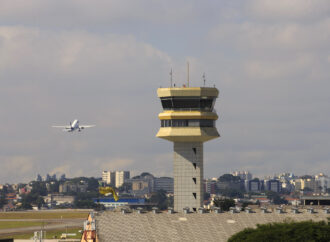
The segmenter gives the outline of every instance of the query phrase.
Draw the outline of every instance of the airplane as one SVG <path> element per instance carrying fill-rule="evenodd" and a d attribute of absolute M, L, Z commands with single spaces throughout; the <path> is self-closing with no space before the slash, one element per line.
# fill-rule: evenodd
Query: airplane
<path fill-rule="evenodd" d="M 76 119 L 72 122 L 70 122 L 70 126 L 51 126 L 54 128 L 63 128 L 63 131 L 70 132 L 76 131 L 76 130 L 80 132 L 82 130 L 86 128 L 90 128 L 96 126 L 94 125 L 79 125 L 79 120 Z"/>

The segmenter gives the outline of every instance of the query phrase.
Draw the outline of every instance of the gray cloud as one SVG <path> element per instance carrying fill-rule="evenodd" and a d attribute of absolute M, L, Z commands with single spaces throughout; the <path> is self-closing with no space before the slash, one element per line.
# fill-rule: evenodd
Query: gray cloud
<path fill-rule="evenodd" d="M 28 181 L 38 173 L 65 172 L 69 176 L 100 176 L 103 169 L 123 169 L 152 172 L 158 175 L 170 175 L 172 168 L 172 143 L 155 138 L 159 125 L 157 114 L 162 110 L 155 89 L 169 84 L 169 69 L 173 66 L 175 82 L 180 86 L 186 79 L 186 60 L 190 60 L 192 85 L 202 85 L 201 75 L 205 70 L 207 77 L 207 86 L 215 84 L 220 90 L 220 96 L 216 106 L 220 119 L 217 123 L 222 137 L 205 144 L 205 175 L 208 177 L 239 169 L 247 169 L 258 175 L 286 171 L 293 171 L 299 174 L 320 172 L 329 173 L 329 108 L 330 99 L 328 94 L 330 57 L 329 44 L 330 37 L 328 11 L 330 4 L 324 1 L 305 1 L 296 8 L 290 8 L 285 1 L 247 1 L 235 3 L 231 1 L 211 2 L 204 3 L 180 1 L 174 4 L 138 2 L 140 4 L 118 1 L 102 1 L 97 5 L 88 1 L 29 1 L 1 1 L 0 6 L 0 119 L 0 145 L 2 170 L 0 182 Z M 80 119 L 82 123 L 92 123 L 98 126 L 78 134 L 67 134 L 49 127 L 55 124 L 65 124 L 75 118 Z"/>

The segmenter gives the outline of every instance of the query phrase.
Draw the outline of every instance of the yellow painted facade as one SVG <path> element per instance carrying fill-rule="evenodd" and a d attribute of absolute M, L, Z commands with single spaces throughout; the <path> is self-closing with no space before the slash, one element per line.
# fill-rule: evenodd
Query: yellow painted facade
<path fill-rule="evenodd" d="M 161 127 L 159 131 L 156 136 L 157 137 L 165 139 L 174 142 L 205 142 L 211 140 L 220 136 L 215 127 Z"/>
<path fill-rule="evenodd" d="M 180 88 L 158 88 L 157 93 L 159 98 L 163 97 L 178 96 L 184 97 L 187 96 L 191 96 L 210 97 L 218 97 L 219 92 L 216 88 L 206 87 L 184 87 Z"/>
<path fill-rule="evenodd" d="M 193 111 L 175 111 L 171 110 L 169 111 L 165 111 L 159 114 L 158 116 L 160 120 L 180 119 L 200 119 L 217 120 L 218 118 L 217 114 L 213 112 L 209 112 Z"/>
<path fill-rule="evenodd" d="M 156 137 L 162 138 L 174 142 L 205 142 L 211 140 L 220 136 L 216 128 L 217 127 L 161 127 Z M 219 96 L 219 92 L 216 88 L 206 87 L 184 87 L 180 88 L 158 88 L 157 93 L 159 98 L 172 97 L 192 97 L 211 98 L 215 98 Z M 218 116 L 215 112 L 211 111 L 180 110 L 165 110 L 157 116 L 162 120 L 217 120 Z"/>

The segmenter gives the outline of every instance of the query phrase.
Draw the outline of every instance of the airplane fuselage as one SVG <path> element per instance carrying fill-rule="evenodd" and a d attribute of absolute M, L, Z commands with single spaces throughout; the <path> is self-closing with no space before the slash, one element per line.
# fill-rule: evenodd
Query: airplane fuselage
<path fill-rule="evenodd" d="M 67 132 L 72 132 L 76 130 L 78 130 L 80 133 L 81 130 L 79 126 L 79 120 L 75 120 L 72 122 L 70 122 L 71 129 Z"/>
<path fill-rule="evenodd" d="M 68 126 L 53 126 L 51 127 L 57 128 L 61 128 L 64 130 L 62 131 L 71 132 L 76 131 L 76 130 L 80 132 L 82 130 L 86 128 L 90 128 L 96 126 L 94 125 L 79 125 L 79 120 L 75 119 L 74 121 L 70 122 L 70 125 Z"/>

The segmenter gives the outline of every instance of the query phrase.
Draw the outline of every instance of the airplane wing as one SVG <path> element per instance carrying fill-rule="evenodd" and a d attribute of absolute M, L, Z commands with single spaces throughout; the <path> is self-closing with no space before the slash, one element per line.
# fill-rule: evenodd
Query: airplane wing
<path fill-rule="evenodd" d="M 60 128 L 67 129 L 71 129 L 71 127 L 69 126 L 51 126 L 54 128 Z"/>
<path fill-rule="evenodd" d="M 95 127 L 95 125 L 79 125 L 79 128 L 82 129 L 88 128 Z"/>

